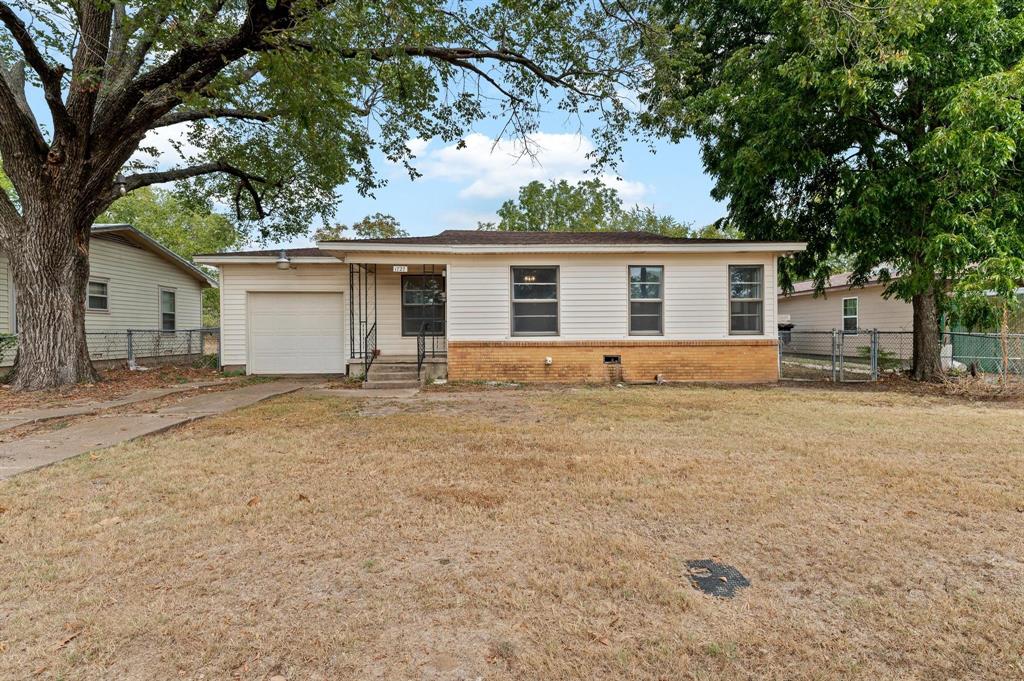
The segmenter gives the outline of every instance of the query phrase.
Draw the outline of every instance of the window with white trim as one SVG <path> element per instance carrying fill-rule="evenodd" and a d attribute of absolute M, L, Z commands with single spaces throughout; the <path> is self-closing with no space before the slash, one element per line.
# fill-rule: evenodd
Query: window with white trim
<path fill-rule="evenodd" d="M 558 335 L 559 326 L 558 322 L 559 306 L 558 266 L 553 267 L 511 267 L 512 286 L 511 299 L 512 310 L 511 327 L 512 335 Z"/>
<path fill-rule="evenodd" d="M 174 331 L 176 328 L 176 293 L 174 290 L 161 288 L 159 293 L 160 299 L 160 322 L 162 331 Z"/>
<path fill-rule="evenodd" d="M 89 280 L 87 287 L 87 305 L 86 309 L 90 311 L 98 311 L 105 312 L 109 310 L 108 284 L 104 281 Z"/>
<path fill-rule="evenodd" d="M 633 335 L 661 335 L 663 331 L 663 314 L 664 266 L 629 266 L 629 333 Z"/>
<path fill-rule="evenodd" d="M 764 299 L 764 268 L 760 265 L 729 265 L 729 333 L 735 335 L 759 335 L 763 333 Z"/>
<path fill-rule="evenodd" d="M 859 301 L 857 297 L 852 297 L 842 299 L 842 310 L 843 332 L 849 334 L 857 334 L 859 327 Z"/>

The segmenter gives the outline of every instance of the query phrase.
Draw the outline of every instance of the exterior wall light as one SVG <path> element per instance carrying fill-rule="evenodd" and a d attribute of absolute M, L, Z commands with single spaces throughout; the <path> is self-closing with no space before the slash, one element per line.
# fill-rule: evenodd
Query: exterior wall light
<path fill-rule="evenodd" d="M 276 265 L 277 269 L 282 270 L 287 270 L 291 269 L 291 263 L 286 251 L 282 249 L 276 261 Z"/>

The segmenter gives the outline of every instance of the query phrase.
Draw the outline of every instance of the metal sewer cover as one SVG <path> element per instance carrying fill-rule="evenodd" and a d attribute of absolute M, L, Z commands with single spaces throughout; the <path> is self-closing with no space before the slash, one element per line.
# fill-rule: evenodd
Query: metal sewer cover
<path fill-rule="evenodd" d="M 722 598 L 732 598 L 739 588 L 749 587 L 750 583 L 736 568 L 710 560 L 691 560 L 686 562 L 691 582 L 694 587 L 709 595 Z"/>

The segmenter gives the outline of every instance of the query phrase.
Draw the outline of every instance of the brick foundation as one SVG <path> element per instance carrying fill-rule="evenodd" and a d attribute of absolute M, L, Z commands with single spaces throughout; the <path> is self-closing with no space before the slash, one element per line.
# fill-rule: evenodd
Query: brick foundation
<path fill-rule="evenodd" d="M 668 381 L 736 382 L 741 383 L 773 382 L 778 380 L 778 344 L 774 339 L 731 339 L 694 341 L 643 340 L 617 341 L 448 341 L 448 372 L 450 380 L 497 380 L 523 382 L 653 382 L 659 373 Z M 605 355 L 619 355 L 622 364 L 604 364 Z M 552 357 L 551 365 L 545 365 L 545 357 Z"/>

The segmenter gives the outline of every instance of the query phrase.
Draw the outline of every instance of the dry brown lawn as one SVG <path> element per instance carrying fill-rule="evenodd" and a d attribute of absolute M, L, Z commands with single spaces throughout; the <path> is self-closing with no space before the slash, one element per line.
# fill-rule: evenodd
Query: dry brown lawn
<path fill-rule="evenodd" d="M 145 679 L 600 679 L 1007 679 L 1024 677 L 1024 408 L 901 394 L 819 390 L 650 387 L 431 392 L 406 400 L 374 400 L 352 391 L 292 396 L 13 479 L 0 488 L 0 678 Z M 712 599 L 688 585 L 685 560 L 712 557 L 735 566 L 753 582 L 733 600 Z"/>

